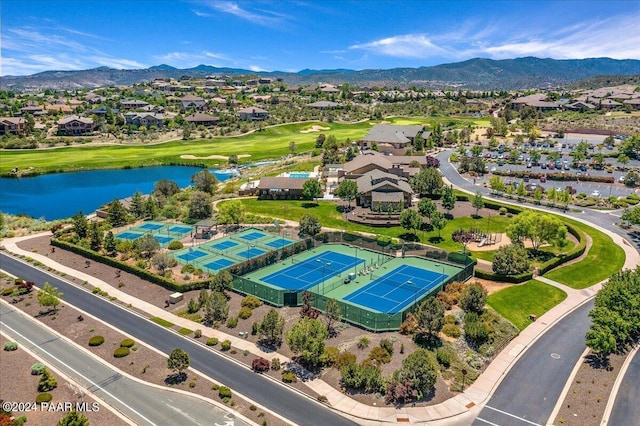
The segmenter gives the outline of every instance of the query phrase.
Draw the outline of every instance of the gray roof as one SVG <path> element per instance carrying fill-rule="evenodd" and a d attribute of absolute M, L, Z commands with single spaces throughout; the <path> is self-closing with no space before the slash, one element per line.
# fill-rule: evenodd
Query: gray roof
<path fill-rule="evenodd" d="M 259 189 L 289 189 L 302 190 L 304 183 L 310 179 L 301 178 L 279 177 L 262 177 L 257 187 Z"/>
<path fill-rule="evenodd" d="M 395 189 L 395 192 L 399 191 L 409 193 L 413 193 L 413 192 L 408 182 L 398 176 L 378 170 L 373 170 L 356 179 L 356 182 L 358 186 L 358 192 L 365 193 L 382 189 L 389 186 Z"/>
<path fill-rule="evenodd" d="M 375 124 L 363 139 L 367 141 L 383 143 L 407 143 L 423 130 L 423 125 L 401 125 L 379 124 Z"/>
<path fill-rule="evenodd" d="M 354 171 L 370 164 L 374 164 L 386 170 L 390 169 L 392 167 L 392 163 L 390 159 L 382 154 L 375 151 L 371 151 L 364 154 L 356 156 L 354 159 L 346 163 L 345 163 L 343 167 L 346 173 L 350 173 Z"/>

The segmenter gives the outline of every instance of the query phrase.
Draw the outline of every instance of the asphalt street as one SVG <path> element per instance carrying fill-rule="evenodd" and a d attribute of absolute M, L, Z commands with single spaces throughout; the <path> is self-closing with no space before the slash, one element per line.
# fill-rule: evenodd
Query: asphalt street
<path fill-rule="evenodd" d="M 637 351 L 628 367 L 617 394 L 608 424 L 612 426 L 623 425 L 636 426 L 640 425 L 640 351 Z"/>
<path fill-rule="evenodd" d="M 478 416 L 473 425 L 522 425 L 533 424 L 542 425 L 546 424 L 574 367 L 579 360 L 586 347 L 584 337 L 590 325 L 590 320 L 587 315 L 593 307 L 593 299 L 568 315 L 551 328 L 525 352 L 505 377 Z"/>
<path fill-rule="evenodd" d="M 58 334 L 27 315 L 17 312 L 14 307 L 1 302 L 0 307 L 0 328 L 20 345 L 34 352 L 45 364 L 53 367 L 70 377 L 84 389 L 95 395 L 124 415 L 137 425 L 173 425 L 183 423 L 185 418 L 189 419 L 190 424 L 199 425 L 245 425 L 248 424 L 212 404 L 196 397 L 159 388 L 138 382 L 120 374 L 116 369 L 90 355 L 73 344 L 60 338 Z"/>
<path fill-rule="evenodd" d="M 352 425 L 356 424 L 317 402 L 248 369 L 203 346 L 114 304 L 100 298 L 59 278 L 10 257 L 0 252 L 0 267 L 15 275 L 34 282 L 40 286 L 46 281 L 64 293 L 63 300 L 99 318 L 136 340 L 144 342 L 162 352 L 168 354 L 175 348 L 181 348 L 190 354 L 191 366 L 202 373 L 228 386 L 233 390 L 288 419 L 293 423 L 300 425 Z"/>

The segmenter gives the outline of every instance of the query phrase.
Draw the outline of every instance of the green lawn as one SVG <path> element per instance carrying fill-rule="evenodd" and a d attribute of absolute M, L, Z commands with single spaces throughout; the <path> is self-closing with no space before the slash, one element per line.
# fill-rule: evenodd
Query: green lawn
<path fill-rule="evenodd" d="M 611 237 L 600 231 L 579 222 L 563 218 L 563 220 L 580 229 L 591 236 L 592 240 L 592 245 L 584 259 L 580 261 L 554 270 L 545 274 L 545 277 L 564 284 L 572 288 L 581 289 L 589 287 L 608 278 L 621 269 L 625 261 L 625 254 L 623 249 L 613 242 Z"/>
<path fill-rule="evenodd" d="M 531 280 L 523 284 L 514 285 L 499 291 L 488 296 L 487 304 L 505 318 L 513 323 L 519 330 L 523 330 L 532 322 L 529 318 L 529 314 L 540 316 L 564 300 L 568 296 L 565 292 L 557 288 L 535 280 Z"/>
<path fill-rule="evenodd" d="M 352 124 L 319 122 L 310 122 L 270 126 L 263 130 L 240 136 L 226 137 L 217 137 L 205 140 L 178 141 L 156 144 L 138 145 L 74 146 L 35 150 L 3 150 L 0 166 L 0 175 L 6 175 L 14 168 L 25 169 L 33 166 L 33 173 L 50 173 L 68 171 L 107 168 L 122 168 L 126 166 L 145 166 L 169 164 L 204 164 L 208 166 L 214 166 L 226 163 L 224 159 L 200 159 L 190 160 L 179 158 L 183 155 L 193 155 L 197 157 L 206 157 L 213 154 L 227 156 L 234 154 L 251 156 L 239 159 L 241 163 L 277 158 L 289 154 L 289 143 L 294 140 L 299 152 L 311 151 L 320 132 L 300 133 L 315 125 L 329 129 L 321 131 L 327 135 L 334 134 L 340 143 L 347 139 L 356 140 L 362 138 L 376 121 L 367 121 Z M 431 125 L 440 121 L 446 126 L 463 126 L 480 123 L 477 119 L 420 117 L 413 118 L 397 117 L 388 119 L 387 122 L 401 124 L 422 124 Z"/>

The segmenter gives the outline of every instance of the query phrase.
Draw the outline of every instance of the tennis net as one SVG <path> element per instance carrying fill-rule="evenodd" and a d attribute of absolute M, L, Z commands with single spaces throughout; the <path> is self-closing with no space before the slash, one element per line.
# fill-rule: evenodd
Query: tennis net
<path fill-rule="evenodd" d="M 423 286 L 415 282 L 415 280 L 400 281 L 394 280 L 391 278 L 386 278 L 382 276 L 377 276 L 371 273 L 370 277 L 371 281 L 379 285 L 384 285 L 393 288 L 403 288 L 409 290 L 413 292 L 421 290 Z"/>
<path fill-rule="evenodd" d="M 309 261 L 309 259 L 301 260 L 292 258 L 292 265 L 302 266 L 306 269 L 311 270 L 315 270 L 320 271 L 324 268 L 325 272 L 337 272 L 338 268 L 343 264 L 335 264 L 335 262 L 325 262 L 317 258 L 316 261 Z"/>
<path fill-rule="evenodd" d="M 215 249 L 210 246 L 202 245 L 197 248 L 205 249 L 204 250 L 210 253 L 230 258 L 237 261 L 243 262 L 247 260 L 247 259 L 231 253 L 227 251 L 219 250 Z"/>

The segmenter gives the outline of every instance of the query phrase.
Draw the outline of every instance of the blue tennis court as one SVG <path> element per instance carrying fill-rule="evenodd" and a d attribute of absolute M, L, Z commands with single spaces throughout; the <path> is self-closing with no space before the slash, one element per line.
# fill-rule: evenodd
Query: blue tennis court
<path fill-rule="evenodd" d="M 209 254 L 200 250 L 192 250 L 194 251 L 189 251 L 180 255 L 176 256 L 180 259 L 187 262 L 198 259 L 202 257 L 204 257 L 208 255 Z"/>
<path fill-rule="evenodd" d="M 169 231 L 174 233 L 183 234 L 190 233 L 192 230 L 192 228 L 190 227 L 176 226 L 169 228 Z"/>
<path fill-rule="evenodd" d="M 221 258 L 220 258 L 216 260 L 205 264 L 203 266 L 209 269 L 213 270 L 218 271 L 229 266 L 234 264 L 236 262 L 230 261 L 232 260 Z"/>
<path fill-rule="evenodd" d="M 137 227 L 140 229 L 149 230 L 154 231 L 160 229 L 164 227 L 165 226 L 161 224 L 151 223 L 145 223 Z"/>
<path fill-rule="evenodd" d="M 243 257 L 244 258 L 249 259 L 260 256 L 261 255 L 265 253 L 265 251 L 257 248 L 251 248 L 247 250 L 240 250 L 234 253 L 237 256 Z"/>
<path fill-rule="evenodd" d="M 293 243 L 287 240 L 278 239 L 265 244 L 265 245 L 273 248 L 278 249 L 285 247 Z"/>
<path fill-rule="evenodd" d="M 248 241 L 253 241 L 259 239 L 260 239 L 266 236 L 266 234 L 261 232 L 254 231 L 243 235 L 238 235 L 238 237 Z"/>
<path fill-rule="evenodd" d="M 279 271 L 260 278 L 260 280 L 275 286 L 286 289 L 299 291 L 308 289 L 319 284 L 324 280 L 328 280 L 366 261 L 365 260 L 331 251 L 327 251 L 305 260 L 299 263 L 295 263 L 288 267 Z"/>
<path fill-rule="evenodd" d="M 440 272 L 436 272 L 408 265 L 402 265 L 358 290 L 346 296 L 344 300 L 384 313 L 393 313 L 400 312 L 446 280 L 448 276 Z"/>
<path fill-rule="evenodd" d="M 173 238 L 171 237 L 162 236 L 158 235 L 153 235 L 156 240 L 161 244 L 167 244 L 172 241 L 173 241 Z"/>
<path fill-rule="evenodd" d="M 115 238 L 119 239 L 130 240 L 134 240 L 139 238 L 143 235 L 142 234 L 133 232 L 126 231 L 116 235 Z"/>
<path fill-rule="evenodd" d="M 240 244 L 230 240 L 226 240 L 212 245 L 210 245 L 210 247 L 216 250 L 226 250 L 237 246 Z"/>

